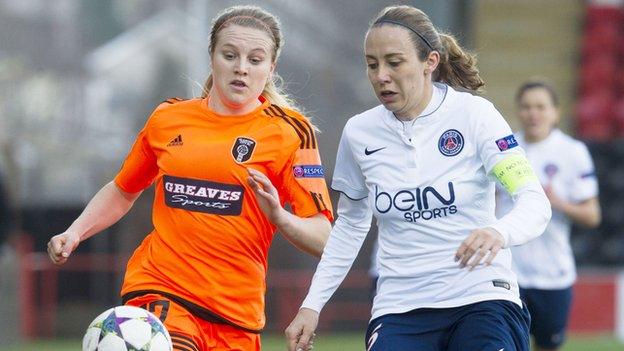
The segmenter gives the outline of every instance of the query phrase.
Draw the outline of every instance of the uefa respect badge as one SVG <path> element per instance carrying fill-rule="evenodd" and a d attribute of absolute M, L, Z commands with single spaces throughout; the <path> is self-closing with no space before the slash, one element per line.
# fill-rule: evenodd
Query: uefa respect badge
<path fill-rule="evenodd" d="M 517 146 L 518 146 L 518 144 L 513 134 L 512 134 L 503 138 L 496 140 L 496 144 L 500 151 L 505 151 L 513 148 Z"/>
<path fill-rule="evenodd" d="M 297 165 L 293 167 L 293 173 L 296 178 L 324 178 L 324 170 L 323 166 L 319 165 Z"/>

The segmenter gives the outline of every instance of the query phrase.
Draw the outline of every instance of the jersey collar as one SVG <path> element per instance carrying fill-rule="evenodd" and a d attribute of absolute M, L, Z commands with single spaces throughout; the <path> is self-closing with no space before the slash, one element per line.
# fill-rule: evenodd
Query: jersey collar
<path fill-rule="evenodd" d="M 395 117 L 394 112 L 387 110 L 384 106 L 384 120 L 389 127 L 400 132 L 404 132 L 407 126 L 411 127 L 416 124 L 423 124 L 435 119 L 434 117 L 439 115 L 435 112 L 439 112 L 448 94 L 449 86 L 443 83 L 438 82 L 434 82 L 432 96 L 431 100 L 427 106 L 419 116 L 419 117 L 411 121 L 404 122 Z"/>
<path fill-rule="evenodd" d="M 524 131 L 517 133 L 519 137 L 519 141 L 521 141 L 521 146 L 526 149 L 529 148 L 533 149 L 548 148 L 552 145 L 550 144 L 557 141 L 556 140 L 560 139 L 563 134 L 560 129 L 554 128 L 546 138 L 538 142 L 532 143 L 528 143 L 525 139 L 525 135 Z"/>
<path fill-rule="evenodd" d="M 229 115 L 219 114 L 210 109 L 208 103 L 209 96 L 201 99 L 201 106 L 202 110 L 212 117 L 219 119 L 225 119 L 229 121 L 234 122 L 246 121 L 250 119 L 254 118 L 259 115 L 261 111 L 269 107 L 271 104 L 264 96 L 260 95 L 258 99 L 261 104 L 253 110 L 245 114 L 239 115 Z"/>

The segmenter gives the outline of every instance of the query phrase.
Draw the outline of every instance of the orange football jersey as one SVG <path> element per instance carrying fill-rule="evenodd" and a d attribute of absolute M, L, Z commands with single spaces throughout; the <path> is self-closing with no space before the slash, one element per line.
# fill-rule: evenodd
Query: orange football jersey
<path fill-rule="evenodd" d="M 320 213 L 333 220 L 332 210 L 313 128 L 305 117 L 294 111 L 273 105 L 260 96 L 261 106 L 246 115 L 234 116 L 219 115 L 208 109 L 207 99 L 167 100 L 155 110 L 140 133 L 114 182 L 123 190 L 134 194 L 155 183 L 155 194 L 152 217 L 154 229 L 136 250 L 129 261 L 121 293 L 125 300 L 144 293 L 157 292 L 174 299 L 201 317 L 212 318 L 255 332 L 261 331 L 265 323 L 264 309 L 265 279 L 267 268 L 267 253 L 276 228 L 263 214 L 247 181 L 247 168 L 253 168 L 267 175 L 279 192 L 282 204 L 289 203 L 294 214 L 305 218 Z"/>

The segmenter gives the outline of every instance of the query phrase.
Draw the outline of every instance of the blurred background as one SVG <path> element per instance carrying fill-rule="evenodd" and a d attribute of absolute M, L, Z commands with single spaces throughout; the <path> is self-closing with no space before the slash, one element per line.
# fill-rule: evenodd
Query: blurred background
<path fill-rule="evenodd" d="M 151 229 L 151 191 L 146 191 L 123 220 L 105 232 L 83 243 L 68 264 L 58 269 L 49 264 L 44 252 L 49 237 L 62 231 L 76 218 L 95 191 L 113 178 L 136 135 L 155 106 L 168 97 L 198 97 L 209 70 L 208 37 L 211 19 L 225 7 L 242 3 L 259 5 L 280 17 L 286 42 L 277 68 L 287 88 L 323 132 L 318 137 L 328 180 L 332 174 L 339 137 L 347 118 L 378 104 L 365 74 L 362 44 L 370 20 L 384 7 L 401 1 L 323 0 L 266 0 L 247 2 L 213 0 L 0 0 L 0 350 L 55 350 L 80 349 L 77 342 L 87 325 L 100 311 L 121 303 L 118 294 L 127 257 Z M 624 252 L 624 100 L 624 1 L 534 0 L 515 1 L 499 0 L 402 1 L 425 10 L 439 30 L 453 32 L 464 46 L 478 53 L 479 67 L 486 84 L 484 96 L 493 101 L 512 126 L 517 126 L 514 96 L 518 85 L 535 75 L 550 80 L 561 95 L 563 114 L 560 128 L 588 143 L 598 169 L 604 222 L 597 230 L 574 230 L 572 240 L 580 273 L 570 325 L 572 340 L 565 350 L 616 350 L 624 347 L 615 340 L 618 334 L 624 339 Z M 267 298 L 267 349 L 282 349 L 273 345 L 271 335 L 281 333 L 297 310 L 317 261 L 298 251 L 277 235 L 271 248 Z M 370 311 L 368 267 L 372 243 L 377 233 L 371 232 L 349 276 L 322 315 L 319 334 L 335 339 L 344 351 L 350 341 L 359 350 Z M 317 349 L 329 351 L 333 347 L 320 338 Z"/>

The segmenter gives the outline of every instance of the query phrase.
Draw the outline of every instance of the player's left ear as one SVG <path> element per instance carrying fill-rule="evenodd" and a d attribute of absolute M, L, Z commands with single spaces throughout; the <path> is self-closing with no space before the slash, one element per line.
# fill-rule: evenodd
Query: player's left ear
<path fill-rule="evenodd" d="M 434 50 L 435 51 L 430 52 L 426 58 L 424 64 L 425 62 L 425 75 L 430 74 L 435 71 L 438 66 L 440 62 L 440 54 L 439 52 Z"/>

